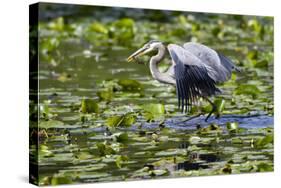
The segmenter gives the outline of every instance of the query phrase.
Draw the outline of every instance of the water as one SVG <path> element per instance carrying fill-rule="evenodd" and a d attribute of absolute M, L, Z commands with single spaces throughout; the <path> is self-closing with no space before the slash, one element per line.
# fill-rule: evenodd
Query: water
<path fill-rule="evenodd" d="M 171 109 L 176 111 L 176 98 L 172 87 L 168 86 L 172 92 L 163 93 L 168 87 L 152 81 L 147 66 L 131 64 L 124 61 L 127 51 L 116 51 L 108 60 L 96 62 L 94 57 L 86 58 L 79 54 L 75 56 L 65 56 L 65 64 L 58 65 L 51 73 L 45 64 L 40 64 L 41 69 L 40 90 L 40 101 L 51 99 L 50 108 L 56 119 L 65 122 L 63 127 L 48 130 L 48 138 L 42 139 L 42 144 L 48 147 L 48 151 L 52 152 L 51 157 L 41 157 L 39 169 L 40 177 L 53 177 L 57 175 L 65 177 L 70 176 L 73 182 L 93 182 L 150 178 L 202 175 L 208 175 L 228 173 L 227 165 L 229 161 L 242 166 L 232 167 L 231 173 L 241 173 L 245 167 L 245 172 L 250 172 L 257 162 L 265 162 L 272 165 L 273 149 L 272 145 L 263 150 L 254 147 L 251 143 L 253 139 L 258 139 L 268 134 L 267 129 L 273 131 L 273 116 L 265 114 L 257 116 L 237 115 L 224 115 L 219 119 L 211 117 L 207 123 L 202 116 L 184 123 L 179 122 L 186 118 L 179 112 L 166 119 L 164 127 L 159 126 L 159 122 L 148 123 L 140 116 L 136 124 L 129 128 L 120 128 L 119 131 L 128 133 L 128 142 L 123 143 L 112 146 L 112 137 L 104 125 L 105 118 L 99 118 L 84 124 L 80 121 L 80 114 L 78 110 L 73 110 L 73 105 L 79 106 L 82 98 L 97 98 L 98 84 L 103 80 L 132 78 L 138 80 L 145 85 L 145 97 L 125 96 L 117 94 L 109 105 L 113 112 L 121 113 L 113 109 L 119 106 L 129 106 L 158 101 L 165 101 L 166 105 L 172 105 Z M 95 143 L 101 143 L 108 142 L 109 146 L 118 148 L 118 156 L 127 156 L 128 160 L 124 161 L 120 169 L 116 164 L 116 156 L 112 157 L 101 156 Z M 225 126 L 227 122 L 238 122 L 241 129 L 245 129 L 245 131 L 230 136 Z M 198 133 L 198 126 L 202 128 L 207 127 L 212 123 L 218 125 L 221 130 L 204 134 Z M 54 75 L 62 72 L 71 76 L 68 81 L 60 82 Z M 154 174 L 154 170 L 162 170 L 159 176 Z M 48 184 L 48 180 L 43 178 L 41 181 Z M 238 144 L 232 143 L 237 138 Z M 144 168 L 143 172 L 137 171 Z M 230 92 L 226 89 L 225 93 Z M 224 167 L 226 172 L 223 172 Z"/>
<path fill-rule="evenodd" d="M 176 95 L 174 87 L 159 83 L 152 79 L 147 65 L 125 62 L 126 58 L 136 49 L 119 46 L 96 47 L 78 37 L 69 37 L 62 40 L 56 49 L 46 56 L 40 53 L 40 70 L 39 74 L 40 94 L 39 100 L 41 106 L 48 106 L 47 114 L 39 121 L 44 123 L 49 122 L 53 123 L 49 129 L 42 125 L 39 133 L 40 141 L 38 158 L 39 166 L 39 183 L 43 185 L 88 182 L 95 182 L 178 177 L 272 171 L 273 165 L 273 66 L 270 62 L 266 67 L 260 68 L 249 66 L 242 67 L 242 73 L 235 74 L 230 81 L 219 87 L 224 91 L 221 96 L 226 102 L 222 116 L 218 119 L 212 116 L 208 122 L 204 121 L 205 115 L 183 123 L 182 121 L 190 116 L 178 112 Z M 128 92 L 120 90 L 113 93 L 111 102 L 99 101 L 100 113 L 83 114 L 80 110 L 82 98 L 99 99 L 96 92 L 106 90 L 111 84 L 115 84 L 121 79 L 131 79 L 139 81 L 143 87 L 143 92 Z M 115 115 L 122 115 L 126 113 L 140 111 L 142 104 L 161 103 L 165 104 L 165 118 L 147 123 L 143 113 L 137 114 L 137 120 L 131 127 L 119 127 L 113 130 L 106 126 L 108 118 Z M 224 47 L 219 47 L 221 51 L 240 62 L 245 62 L 245 50 L 240 48 L 243 42 L 250 49 L 255 48 L 245 40 L 241 41 Z M 258 86 L 259 92 L 244 91 L 240 93 L 238 88 L 245 84 Z M 272 47 L 266 43 L 259 43 L 264 52 L 272 52 Z M 228 126 L 232 123 L 237 123 L 238 127 L 231 131 Z M 35 146 L 31 141 L 31 153 L 35 154 Z M 208 35 L 209 44 L 217 43 Z M 167 68 L 164 62 L 161 70 Z M 201 101 L 201 107 L 208 104 Z M 125 137 L 120 138 L 120 134 Z"/>

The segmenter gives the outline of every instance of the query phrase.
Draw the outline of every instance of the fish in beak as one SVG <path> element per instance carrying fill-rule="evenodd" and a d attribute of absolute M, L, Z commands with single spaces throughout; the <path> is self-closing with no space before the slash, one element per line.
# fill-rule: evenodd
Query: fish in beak
<path fill-rule="evenodd" d="M 152 48 L 144 47 L 141 48 L 135 52 L 127 58 L 127 62 L 131 62 L 137 58 L 144 55 L 153 50 Z"/>

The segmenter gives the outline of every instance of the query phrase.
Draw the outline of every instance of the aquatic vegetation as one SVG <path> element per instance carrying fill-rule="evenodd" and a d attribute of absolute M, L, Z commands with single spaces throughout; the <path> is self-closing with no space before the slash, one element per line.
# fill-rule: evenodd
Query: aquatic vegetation
<path fill-rule="evenodd" d="M 77 18 L 70 14 L 41 20 L 39 24 L 39 54 L 40 62 L 39 83 L 40 87 L 39 106 L 30 103 L 31 139 L 39 137 L 40 148 L 37 149 L 32 141 L 30 152 L 34 159 L 38 156 L 40 177 L 37 181 L 42 185 L 70 184 L 80 182 L 96 182 L 150 178 L 228 174 L 272 171 L 274 167 L 273 162 L 273 116 L 274 112 L 273 95 L 273 18 L 267 17 L 191 13 L 158 11 L 138 12 L 123 11 L 121 15 L 120 10 L 112 11 L 106 8 L 100 11 L 97 7 L 91 14 Z M 210 122 L 205 123 L 202 116 L 181 124 L 186 115 L 178 111 L 175 87 L 152 81 L 147 64 L 126 63 L 126 58 L 134 50 L 152 38 L 180 44 L 190 41 L 198 41 L 208 45 L 227 55 L 241 68 L 241 72 L 233 74 L 231 80 L 220 86 L 223 92 L 221 96 L 212 99 L 218 107 Z M 210 112 L 211 106 L 203 100 L 199 100 L 200 105 L 194 105 L 187 116 Z M 39 130 L 35 129 L 39 115 Z M 138 62 L 146 62 L 148 58 L 144 57 Z M 164 63 L 159 69 L 163 70 L 167 68 Z M 103 15 L 110 15 L 104 20 Z"/>
<path fill-rule="evenodd" d="M 106 122 L 108 126 L 113 128 L 118 127 L 129 127 L 134 123 L 136 122 L 136 115 L 132 113 L 128 113 L 120 116 L 112 116 L 107 119 Z"/>
<path fill-rule="evenodd" d="M 97 96 L 98 96 L 100 100 L 110 102 L 111 101 L 113 97 L 113 93 L 112 90 L 108 89 L 110 90 L 100 91 L 97 92 Z"/>
<path fill-rule="evenodd" d="M 230 132 L 228 133 L 234 133 L 238 131 L 239 124 L 236 122 L 228 122 L 226 126 L 228 131 Z"/>
<path fill-rule="evenodd" d="M 84 113 L 98 113 L 99 111 L 99 107 L 97 102 L 91 99 L 82 99 L 81 104 L 81 112 Z"/>
<path fill-rule="evenodd" d="M 151 103 L 143 105 L 143 109 L 144 111 L 143 113 L 144 117 L 148 122 L 156 120 L 163 120 L 164 117 L 165 119 L 165 106 L 163 104 L 157 103 Z"/>

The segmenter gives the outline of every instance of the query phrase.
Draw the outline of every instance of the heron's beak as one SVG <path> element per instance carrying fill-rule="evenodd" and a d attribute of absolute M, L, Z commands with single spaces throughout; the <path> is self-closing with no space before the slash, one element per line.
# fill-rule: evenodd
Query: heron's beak
<path fill-rule="evenodd" d="M 138 57 L 142 56 L 143 55 L 144 55 L 152 50 L 152 49 L 145 47 L 143 47 L 141 48 L 128 57 L 127 60 L 129 62 L 131 62 Z"/>

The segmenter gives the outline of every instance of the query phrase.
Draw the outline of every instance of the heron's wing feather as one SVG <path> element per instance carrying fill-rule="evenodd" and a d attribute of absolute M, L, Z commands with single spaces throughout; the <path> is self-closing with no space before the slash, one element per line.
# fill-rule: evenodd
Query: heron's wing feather
<path fill-rule="evenodd" d="M 180 59 L 184 65 L 185 64 L 200 66 L 204 66 L 203 65 L 200 59 L 194 55 L 194 54 L 180 46 L 175 44 L 169 44 L 168 46 L 168 50 L 172 59 L 175 63 L 177 63 L 176 60 L 180 58 Z"/>
<path fill-rule="evenodd" d="M 184 48 L 191 53 L 201 60 L 205 64 L 209 65 L 213 69 L 214 73 L 213 72 L 213 77 L 216 82 L 223 82 L 229 79 L 231 76 L 233 70 L 239 71 L 239 70 L 230 59 L 226 57 L 222 54 L 202 44 L 197 43 L 193 42 L 188 42 L 183 45 Z"/>
<path fill-rule="evenodd" d="M 172 59 L 175 64 L 175 73 L 176 85 L 178 100 L 179 107 L 183 111 L 184 109 L 187 110 L 188 106 L 197 101 L 199 97 L 206 96 L 210 96 L 215 94 L 220 91 L 215 85 L 215 80 L 209 76 L 208 71 L 208 66 L 204 65 L 201 60 L 196 57 L 181 47 L 173 44 L 172 45 L 168 45 L 168 49 Z"/>
<path fill-rule="evenodd" d="M 218 55 L 223 66 L 231 73 L 233 69 L 234 70 L 240 72 L 240 69 L 236 66 L 235 65 L 229 58 L 225 56 L 221 53 L 217 52 Z"/>

